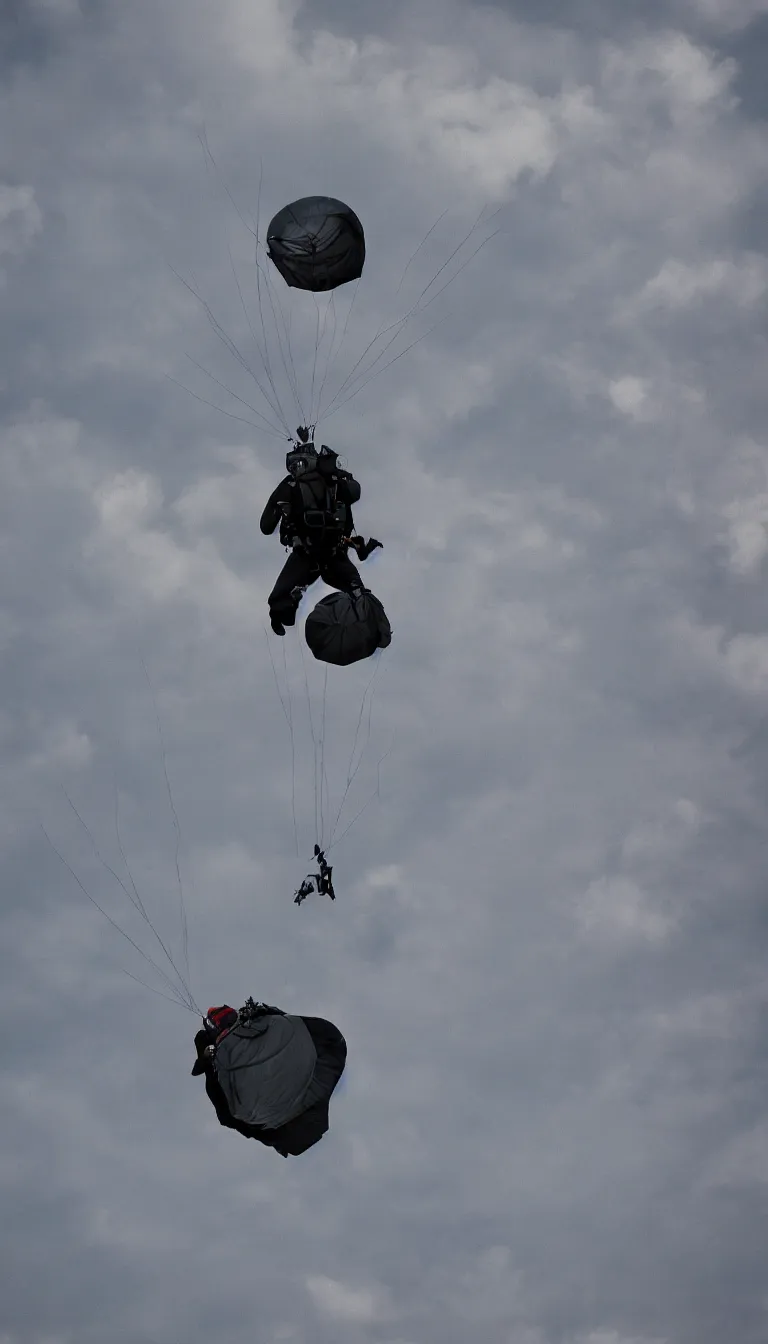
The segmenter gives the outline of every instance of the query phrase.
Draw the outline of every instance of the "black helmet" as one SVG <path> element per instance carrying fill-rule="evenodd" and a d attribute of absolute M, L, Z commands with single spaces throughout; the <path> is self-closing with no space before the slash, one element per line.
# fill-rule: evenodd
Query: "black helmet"
<path fill-rule="evenodd" d="M 313 442 L 308 442 L 304 444 L 298 444 L 286 454 L 286 469 L 292 477 L 297 478 L 316 468 L 317 464 L 317 453 Z"/>

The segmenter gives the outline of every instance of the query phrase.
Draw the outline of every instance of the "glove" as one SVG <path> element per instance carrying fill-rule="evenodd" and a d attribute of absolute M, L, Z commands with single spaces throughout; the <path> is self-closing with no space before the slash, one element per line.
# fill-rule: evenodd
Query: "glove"
<path fill-rule="evenodd" d="M 366 560 L 373 551 L 378 548 L 383 548 L 382 543 L 374 538 L 370 538 L 367 543 L 360 539 L 360 545 L 356 547 L 358 555 L 361 561 Z"/>

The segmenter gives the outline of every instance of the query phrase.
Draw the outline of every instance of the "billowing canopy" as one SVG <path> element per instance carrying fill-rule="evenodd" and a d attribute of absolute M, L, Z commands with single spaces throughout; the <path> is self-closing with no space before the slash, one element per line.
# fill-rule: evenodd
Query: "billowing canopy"
<path fill-rule="evenodd" d="M 337 665 L 345 666 L 371 656 L 377 648 L 386 648 L 391 641 L 391 628 L 382 604 L 370 591 L 364 591 L 358 598 L 353 598 L 342 592 L 334 592 L 321 599 L 307 618 L 305 625 L 306 642 L 316 659 Z"/>
<path fill-rule="evenodd" d="M 289 286 L 316 292 L 331 290 L 362 275 L 365 258 L 365 242 L 363 228 L 356 214 L 343 202 L 327 196 L 315 196 L 300 199 L 284 207 L 272 220 L 267 231 L 267 254 Z"/>

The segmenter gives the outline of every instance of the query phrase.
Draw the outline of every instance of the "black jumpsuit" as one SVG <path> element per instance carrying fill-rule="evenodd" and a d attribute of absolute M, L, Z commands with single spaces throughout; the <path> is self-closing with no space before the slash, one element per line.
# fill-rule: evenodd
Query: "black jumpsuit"
<path fill-rule="evenodd" d="M 352 594 L 364 587 L 358 571 L 337 539 L 330 539 L 327 544 L 310 542 L 301 520 L 297 484 L 291 476 L 286 476 L 273 492 L 261 516 L 260 527 L 263 534 L 271 535 L 285 516 L 280 504 L 289 504 L 290 512 L 281 529 L 281 538 L 289 540 L 292 534 L 299 536 L 303 546 L 292 549 L 268 598 L 270 615 L 286 626 L 294 624 L 298 602 L 291 594 L 294 589 L 307 587 L 320 578 L 331 588 Z M 349 537 L 353 530 L 351 506 L 360 499 L 361 487 L 350 473 L 337 469 L 330 479 L 335 485 L 338 504 L 343 506 L 346 516 L 344 534 Z"/>

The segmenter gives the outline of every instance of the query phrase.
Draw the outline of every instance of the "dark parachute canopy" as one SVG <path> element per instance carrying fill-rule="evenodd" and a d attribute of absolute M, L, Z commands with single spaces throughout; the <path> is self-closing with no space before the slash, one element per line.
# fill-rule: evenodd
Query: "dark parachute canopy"
<path fill-rule="evenodd" d="M 274 216 L 267 230 L 267 254 L 289 286 L 315 292 L 329 291 L 361 276 L 365 259 L 365 242 L 363 228 L 356 214 L 344 202 L 328 196 L 313 196 L 299 199 L 287 205 Z"/>
<path fill-rule="evenodd" d="M 305 625 L 306 642 L 316 659 L 342 667 L 371 656 L 377 648 L 385 648 L 391 643 L 391 626 L 381 603 L 370 591 L 366 590 L 354 598 L 343 592 L 334 592 L 321 599 L 307 618 Z"/>

